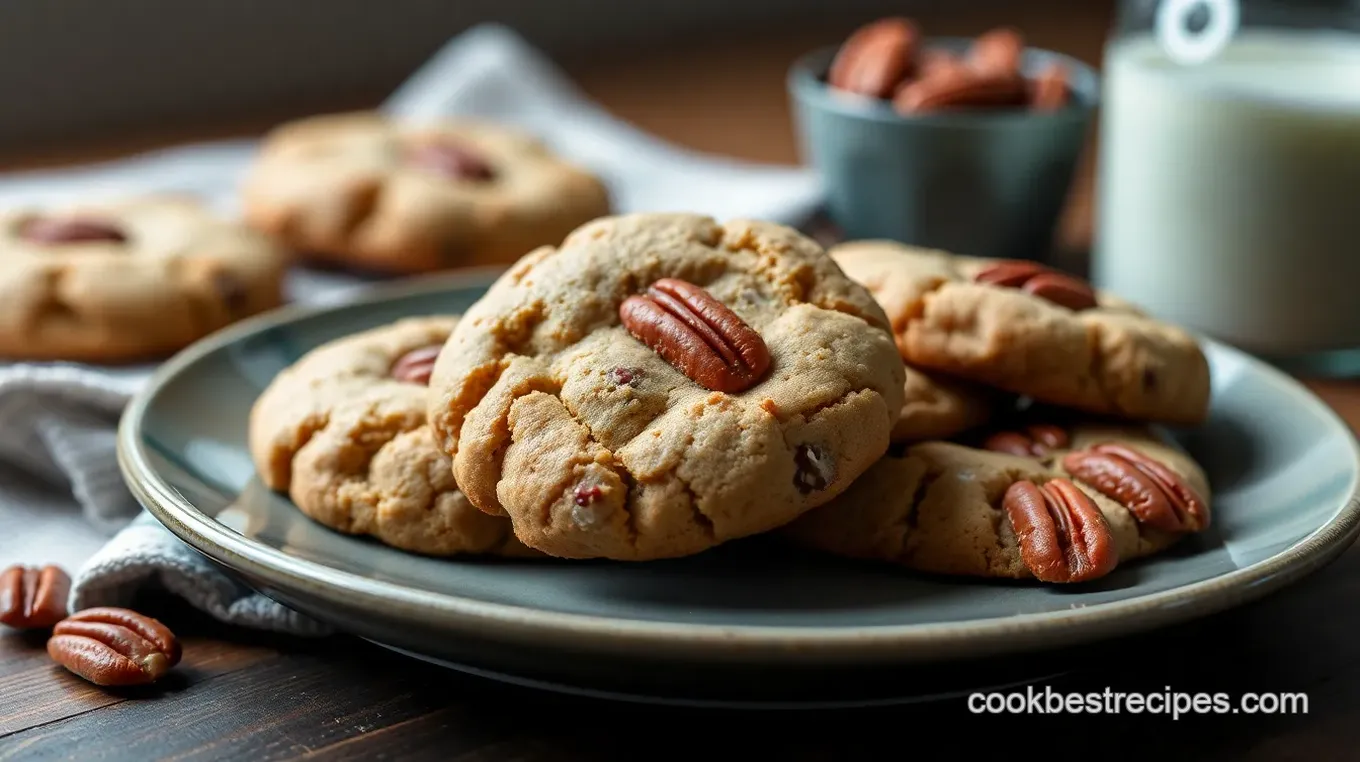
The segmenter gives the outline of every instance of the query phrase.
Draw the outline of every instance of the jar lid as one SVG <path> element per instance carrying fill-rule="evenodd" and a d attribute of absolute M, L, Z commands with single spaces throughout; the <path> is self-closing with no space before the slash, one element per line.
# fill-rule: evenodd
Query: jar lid
<path fill-rule="evenodd" d="M 1215 57 L 1231 40 L 1237 31 L 1240 15 L 1238 0 L 1163 0 L 1157 10 L 1156 33 L 1159 41 L 1170 60 L 1189 65 L 1202 63 Z M 1193 30 L 1191 21 L 1197 14 L 1206 19 L 1202 24 L 1196 23 Z"/>

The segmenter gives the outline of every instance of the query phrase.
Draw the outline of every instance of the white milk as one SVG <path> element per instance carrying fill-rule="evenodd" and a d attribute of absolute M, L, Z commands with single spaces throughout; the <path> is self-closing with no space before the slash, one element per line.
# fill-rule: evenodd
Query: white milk
<path fill-rule="evenodd" d="M 1189 68 L 1169 61 L 1152 37 L 1121 39 L 1107 51 L 1101 144 L 1098 237 L 1091 271 L 1095 283 L 1146 307 L 1150 312 L 1258 353 L 1285 354 L 1360 348 L 1360 34 L 1244 30 L 1215 60 Z"/>

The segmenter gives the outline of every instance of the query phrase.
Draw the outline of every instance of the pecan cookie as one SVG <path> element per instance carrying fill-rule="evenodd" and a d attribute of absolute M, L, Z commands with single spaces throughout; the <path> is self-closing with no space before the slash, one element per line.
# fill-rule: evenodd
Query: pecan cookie
<path fill-rule="evenodd" d="M 1202 470 L 1189 457 L 1144 427 L 1104 423 L 1065 425 L 1036 422 L 1025 428 L 984 437 L 991 450 L 953 442 L 926 442 L 886 456 L 837 499 L 794 522 L 784 532 L 798 544 L 842 556 L 891 562 L 920 571 L 952 575 L 1036 580 L 1053 583 L 1082 582 L 1106 575 L 1119 563 L 1155 553 L 1208 526 L 1210 490 Z"/>
<path fill-rule="evenodd" d="M 1182 329 L 1156 320 L 1114 295 L 1095 291 L 1083 281 L 1031 262 L 991 260 L 960 256 L 883 241 L 858 241 L 834 248 L 831 255 L 851 277 L 868 287 L 891 318 L 898 345 L 907 363 L 928 371 L 980 383 L 1043 402 L 1100 415 L 1114 415 L 1133 420 L 1196 426 L 1207 414 L 1210 391 L 1209 365 L 1197 341 Z"/>
<path fill-rule="evenodd" d="M 428 378 L 436 353 L 456 323 L 455 317 L 438 316 L 407 319 L 331 342 L 309 352 L 275 378 L 254 405 L 249 422 L 249 449 L 261 480 L 271 489 L 287 493 L 306 516 L 343 533 L 371 536 L 390 546 L 418 553 L 443 556 L 458 554 L 535 555 L 514 538 L 510 521 L 480 512 L 456 489 L 448 457 L 436 447 L 425 417 Z"/>
<path fill-rule="evenodd" d="M 278 238 L 307 258 L 369 271 L 406 274 L 483 264 L 510 263 L 536 246 L 555 243 L 580 224 L 609 212 L 608 190 L 598 178 L 556 156 L 535 138 L 504 127 L 458 122 L 403 127 L 372 113 L 319 116 L 284 125 L 268 136 L 242 190 L 247 222 Z"/>
<path fill-rule="evenodd" d="M 114 363 L 154 359 L 165 356 L 226 325 L 281 304 L 286 254 L 265 236 L 217 218 L 199 204 L 183 198 L 145 197 L 65 208 L 22 209 L 0 212 L 0 357 L 16 360 L 61 360 Z"/>
<path fill-rule="evenodd" d="M 559 557 L 641 560 L 691 555 L 729 540 L 773 529 L 837 495 L 884 453 L 903 404 L 904 372 L 882 309 L 810 239 L 784 226 L 747 220 L 720 224 L 707 217 L 685 214 L 638 214 L 596 220 L 576 230 L 557 248 L 541 248 L 521 259 L 467 312 L 434 366 L 429 420 L 441 447 L 452 456 L 456 480 L 473 503 L 490 514 L 508 515 L 525 544 Z"/>

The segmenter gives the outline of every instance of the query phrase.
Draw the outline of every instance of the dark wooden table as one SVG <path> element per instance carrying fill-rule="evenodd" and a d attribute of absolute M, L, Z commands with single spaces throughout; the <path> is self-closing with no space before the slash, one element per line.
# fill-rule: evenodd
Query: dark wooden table
<path fill-rule="evenodd" d="M 1352 549 L 1333 565 L 1264 601 L 1195 623 L 1112 644 L 1072 663 L 1073 673 L 1047 686 L 1056 691 L 1226 693 L 1235 701 L 1244 693 L 1306 693 L 1306 713 L 1266 715 L 973 715 L 964 700 L 873 710 L 784 713 L 663 708 L 612 703 L 520 689 L 418 663 L 349 637 L 304 641 L 227 629 L 161 599 L 144 605 L 184 636 L 185 662 L 163 685 L 141 690 L 101 690 L 50 663 L 40 641 L 12 633 L 0 635 L 0 760 L 239 760 L 324 759 L 471 760 L 675 759 L 731 753 L 758 759 L 821 760 L 881 757 L 906 759 L 945 743 L 966 756 L 1002 756 L 1026 750 L 1080 759 L 1321 760 L 1360 758 L 1360 606 L 1360 550 Z M 570 65 L 571 72 L 596 99 L 647 130 L 692 147 L 763 161 L 797 161 L 781 80 L 792 56 L 840 37 L 845 28 L 827 28 L 734 42 L 715 40 L 632 59 L 626 51 Z M 1108 3 L 1017 7 L 1010 18 L 929 18 L 938 33 L 974 33 L 995 23 L 1020 23 L 1038 44 L 1062 48 L 1095 63 L 1108 21 Z M 38 166 L 95 159 L 183 139 L 258 133 L 272 118 L 174 135 L 132 136 L 115 143 L 0 159 L 0 166 Z M 1088 164 L 1059 231 L 1059 243 L 1079 246 L 1089 240 L 1091 199 Z M 1309 384 L 1351 424 L 1360 429 L 1360 383 L 1316 382 Z"/>

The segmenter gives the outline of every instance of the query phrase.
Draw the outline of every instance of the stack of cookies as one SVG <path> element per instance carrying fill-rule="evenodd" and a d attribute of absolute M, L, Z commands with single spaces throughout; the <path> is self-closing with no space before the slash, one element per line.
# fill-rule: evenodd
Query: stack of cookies
<path fill-rule="evenodd" d="M 284 125 L 267 136 L 241 190 L 242 220 L 220 219 L 192 198 L 159 196 L 49 208 L 18 209 L 0 215 L 0 359 L 120 363 L 159 359 L 224 326 L 284 303 L 284 277 L 292 262 L 346 268 L 363 275 L 408 276 L 474 265 L 509 264 L 534 247 L 556 242 L 578 225 L 610 211 L 610 199 L 602 180 L 553 154 L 535 138 L 503 126 L 453 121 L 415 126 L 398 124 L 371 113 L 319 116 Z"/>
<path fill-rule="evenodd" d="M 1194 425 L 1207 414 L 1208 363 L 1192 337 L 1074 279 L 1034 263 L 985 261 L 882 242 L 857 242 L 826 251 L 809 237 L 778 224 L 660 213 L 600 217 L 523 256 L 462 316 L 415 316 L 319 347 L 277 377 L 254 406 L 249 445 L 262 480 L 320 523 L 418 553 L 641 561 L 691 556 L 735 539 L 766 534 L 819 551 L 934 573 L 1069 583 L 1090 580 L 1207 527 L 1209 490 L 1200 468 L 1156 432 L 1155 423 Z"/>
<path fill-rule="evenodd" d="M 1209 486 L 1201 469 L 1159 432 L 1156 424 L 1194 426 L 1207 417 L 1210 392 L 1209 364 L 1194 338 L 1179 328 L 1156 321 L 1114 295 L 1097 292 L 1081 280 L 1032 262 L 983 260 L 876 240 L 835 246 L 829 254 L 847 274 L 870 290 L 891 318 L 894 339 L 911 374 L 919 375 L 916 397 L 933 400 L 931 437 L 912 431 L 910 401 L 893 450 L 840 497 L 789 526 L 788 535 L 806 546 L 845 556 L 881 560 L 932 573 L 1077 582 L 1104 576 L 1119 563 L 1158 551 L 1209 526 Z"/>

